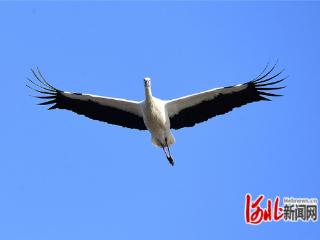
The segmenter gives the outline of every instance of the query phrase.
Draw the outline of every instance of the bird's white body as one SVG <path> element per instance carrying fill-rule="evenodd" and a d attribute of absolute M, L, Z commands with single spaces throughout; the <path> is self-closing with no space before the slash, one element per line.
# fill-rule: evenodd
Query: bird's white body
<path fill-rule="evenodd" d="M 152 139 L 152 143 L 157 146 L 161 147 L 168 146 L 172 145 L 175 141 L 174 137 L 170 131 L 170 122 L 166 108 L 166 102 L 162 100 L 158 99 L 154 97 L 150 97 L 141 103 L 141 108 L 142 112 L 143 120 L 148 130 L 150 131 Z"/>

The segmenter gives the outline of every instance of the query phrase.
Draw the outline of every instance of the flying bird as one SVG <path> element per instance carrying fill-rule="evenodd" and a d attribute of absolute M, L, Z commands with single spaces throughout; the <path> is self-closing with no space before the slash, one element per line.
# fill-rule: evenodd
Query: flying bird
<path fill-rule="evenodd" d="M 232 86 L 217 88 L 202 92 L 170 100 L 162 100 L 157 98 L 152 95 L 151 86 L 151 80 L 148 76 L 144 78 L 144 85 L 145 99 L 142 101 L 137 101 L 79 93 L 67 92 L 58 89 L 49 84 L 42 74 L 39 69 L 35 70 L 31 69 L 34 79 L 27 78 L 30 84 L 26 86 L 42 95 L 36 98 L 45 99 L 38 105 L 50 105 L 48 110 L 57 109 L 66 109 L 85 116 L 92 119 L 128 128 L 142 130 L 149 130 L 153 144 L 162 148 L 170 164 L 174 166 L 174 161 L 170 152 L 170 146 L 175 143 L 175 139 L 170 129 L 180 129 L 186 127 L 192 127 L 196 124 L 203 122 L 218 115 L 224 114 L 236 108 L 252 102 L 261 101 L 271 101 L 268 97 L 283 96 L 272 92 L 283 88 L 274 85 L 287 79 L 279 77 L 283 70 L 273 74 L 277 63 L 270 68 L 267 65 L 261 73 L 254 79 L 245 83 Z"/>

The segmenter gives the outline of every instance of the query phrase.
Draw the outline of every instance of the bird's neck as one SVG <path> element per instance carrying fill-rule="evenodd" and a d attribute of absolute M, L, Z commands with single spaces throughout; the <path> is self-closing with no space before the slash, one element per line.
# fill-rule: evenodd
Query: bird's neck
<path fill-rule="evenodd" d="M 152 94 L 151 87 L 145 87 L 145 97 L 147 101 L 151 101 L 152 97 Z"/>

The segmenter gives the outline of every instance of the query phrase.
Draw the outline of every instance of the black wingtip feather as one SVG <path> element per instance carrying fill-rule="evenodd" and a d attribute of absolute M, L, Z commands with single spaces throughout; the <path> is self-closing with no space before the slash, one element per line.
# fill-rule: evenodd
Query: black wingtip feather
<path fill-rule="evenodd" d="M 256 81 L 259 77 L 260 78 L 261 75 L 265 72 L 269 65 L 269 62 L 268 62 L 262 72 L 252 80 L 252 82 Z"/>
<path fill-rule="evenodd" d="M 261 95 L 270 96 L 274 96 L 278 97 L 279 96 L 283 96 L 283 95 L 271 93 L 266 92 L 262 92 L 258 91 L 259 94 Z"/>
<path fill-rule="evenodd" d="M 261 77 L 260 77 L 257 79 L 253 81 L 255 83 L 260 81 L 261 80 L 262 80 L 267 76 L 274 70 L 278 63 L 277 61 L 270 70 L 265 74 Z"/>
<path fill-rule="evenodd" d="M 50 101 L 48 101 L 40 103 L 36 105 L 46 105 L 55 104 L 48 109 L 52 109 L 56 108 L 57 99 L 58 95 L 61 91 L 55 88 L 48 83 L 43 76 L 38 67 L 37 68 L 37 73 L 34 69 L 30 69 L 36 81 L 34 81 L 29 78 L 27 78 L 29 84 L 32 84 L 30 85 L 26 84 L 27 87 L 32 90 L 39 93 L 43 94 L 43 96 L 32 96 L 39 99 L 46 99 Z"/>
<path fill-rule="evenodd" d="M 34 85 L 42 89 L 48 91 L 53 92 L 55 91 L 50 88 L 46 88 L 45 86 L 42 86 L 36 83 L 29 78 L 27 78 L 28 81 Z"/>
<path fill-rule="evenodd" d="M 286 88 L 286 86 L 281 86 L 283 87 L 274 87 L 266 88 L 262 87 L 261 89 L 260 87 L 257 89 L 262 90 L 278 90 Z"/>
<path fill-rule="evenodd" d="M 256 84 L 260 84 L 266 82 L 267 82 L 277 77 L 281 74 L 283 73 L 284 69 L 282 69 L 282 70 L 273 76 L 270 77 L 266 79 L 262 79 L 258 81 L 255 81 Z"/>
<path fill-rule="evenodd" d="M 53 95 L 51 96 L 38 96 L 30 95 L 29 93 L 29 96 L 40 99 L 53 99 L 57 97 Z"/>
<path fill-rule="evenodd" d="M 264 101 L 273 101 L 270 99 L 260 95 L 260 99 Z"/>
<path fill-rule="evenodd" d="M 274 92 L 268 92 L 270 91 L 274 91 L 282 89 L 286 87 L 287 86 L 279 86 L 281 87 L 274 86 L 270 86 L 280 83 L 286 79 L 288 78 L 286 77 L 282 78 L 278 80 L 275 79 L 280 76 L 284 71 L 284 69 L 273 75 L 271 75 L 272 73 L 275 69 L 278 63 L 278 60 L 267 73 L 262 76 L 261 75 L 261 74 L 248 84 L 252 84 L 262 100 L 271 101 L 269 98 L 264 97 L 264 96 L 268 96 L 273 97 L 283 96 L 284 95 L 272 93 Z M 266 67 L 263 71 L 264 72 L 266 71 Z"/>
<path fill-rule="evenodd" d="M 47 105 L 56 103 L 56 102 L 55 98 L 54 100 L 52 100 L 44 102 L 39 103 L 36 105 Z"/>
<path fill-rule="evenodd" d="M 56 93 L 50 92 L 42 91 L 34 88 L 26 84 L 26 88 L 27 87 L 34 91 L 44 94 L 50 95 L 54 95 Z"/>
<path fill-rule="evenodd" d="M 34 70 L 34 69 L 31 68 L 31 71 L 36 79 L 42 84 L 46 86 L 47 86 L 47 84 L 41 80 Z"/>
<path fill-rule="evenodd" d="M 287 79 L 287 77 L 286 77 L 284 78 L 283 78 L 279 80 L 273 82 L 269 82 L 262 84 L 255 84 L 255 86 L 260 87 L 273 85 L 281 82 Z"/>
<path fill-rule="evenodd" d="M 46 84 L 48 86 L 54 90 L 56 91 L 60 91 L 54 87 L 50 84 L 49 84 L 45 78 L 42 74 L 39 68 L 37 67 L 38 74 L 39 74 L 41 78 Z"/>

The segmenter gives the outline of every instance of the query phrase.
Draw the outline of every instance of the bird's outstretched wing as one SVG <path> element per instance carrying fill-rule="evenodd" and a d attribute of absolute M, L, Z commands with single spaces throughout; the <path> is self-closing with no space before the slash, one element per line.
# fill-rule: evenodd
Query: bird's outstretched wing
<path fill-rule="evenodd" d="M 218 115 L 224 114 L 230 111 L 234 108 L 253 102 L 262 100 L 269 101 L 271 100 L 266 97 L 283 96 L 268 91 L 271 91 L 281 89 L 285 87 L 274 87 L 273 85 L 281 82 L 286 79 L 286 77 L 277 79 L 283 71 L 283 70 L 273 75 L 272 74 L 277 64 L 276 64 L 268 70 L 268 64 L 261 74 L 254 79 L 246 83 L 222 88 L 218 88 L 183 97 L 171 100 L 167 102 L 166 107 L 170 120 L 171 128 L 176 129 L 187 127 L 191 127 L 196 124 L 207 120 Z"/>
<path fill-rule="evenodd" d="M 43 94 L 40 96 L 34 96 L 46 101 L 38 104 L 41 105 L 50 105 L 49 110 L 54 109 L 63 109 L 70 110 L 78 114 L 84 115 L 89 118 L 124 127 L 142 130 L 146 130 L 146 129 L 140 109 L 139 102 L 122 99 L 105 97 L 86 94 L 65 92 L 58 89 L 49 84 L 43 76 L 38 68 L 37 72 L 31 69 L 34 76 L 34 81 L 28 78 L 30 85 L 26 86 L 37 92 Z"/>

